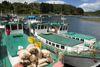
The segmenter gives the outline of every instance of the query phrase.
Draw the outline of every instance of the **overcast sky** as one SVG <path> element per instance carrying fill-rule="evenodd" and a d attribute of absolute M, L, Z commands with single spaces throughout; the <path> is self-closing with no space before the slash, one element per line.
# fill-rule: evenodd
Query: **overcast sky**
<path fill-rule="evenodd" d="M 100 0 L 6 0 L 7 1 L 12 2 L 10 3 L 16 2 L 20 2 L 24 3 L 25 1 L 29 3 L 40 2 L 50 3 L 61 4 L 70 4 L 74 6 L 84 8 L 82 9 L 86 12 L 89 11 L 93 11 L 100 10 Z M 0 3 L 2 3 L 2 1 L 5 1 L 3 0 L 0 0 Z"/>

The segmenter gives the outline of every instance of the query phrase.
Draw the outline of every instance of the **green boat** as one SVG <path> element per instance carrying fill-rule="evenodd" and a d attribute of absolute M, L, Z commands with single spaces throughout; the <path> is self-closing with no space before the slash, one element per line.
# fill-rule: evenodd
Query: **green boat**
<path fill-rule="evenodd" d="M 95 67 L 100 65 L 100 51 L 99 46 L 100 48 L 100 42 L 96 42 L 96 38 L 92 36 L 85 35 L 72 32 L 68 32 L 68 30 L 69 24 L 65 23 L 55 23 L 45 22 L 47 23 L 43 22 L 32 22 L 31 24 L 31 20 L 28 24 L 28 26 L 25 27 L 28 27 L 29 26 L 29 30 L 31 33 L 32 34 L 35 36 L 36 36 L 37 40 L 38 40 L 42 43 L 46 43 L 44 44 L 43 44 L 46 48 L 47 49 L 53 52 L 58 55 L 60 51 L 63 55 L 63 57 L 62 58 L 64 62 L 62 63 L 66 64 L 76 67 Z"/>
<path fill-rule="evenodd" d="M 2 23 L 0 24 L 5 26 L 5 29 L 0 31 L 2 32 L 0 33 L 1 35 L 0 52 L 0 67 L 12 67 L 18 62 L 19 56 L 17 54 L 18 50 L 18 46 L 23 46 L 24 49 L 26 49 L 26 47 L 30 44 L 31 44 L 28 40 L 27 38 L 30 37 L 28 35 L 24 33 L 23 28 L 23 23 L 26 21 L 13 21 L 9 22 L 0 22 Z M 54 54 L 52 52 L 51 55 L 55 62 L 53 63 L 48 64 L 50 65 L 44 66 L 47 67 L 52 67 L 57 61 L 58 63 L 58 60 Z M 7 35 L 6 33 L 6 29 L 9 28 L 10 30 L 10 35 Z M 44 47 L 42 42 L 42 46 L 41 50 L 44 49 L 46 49 L 45 45 Z"/>

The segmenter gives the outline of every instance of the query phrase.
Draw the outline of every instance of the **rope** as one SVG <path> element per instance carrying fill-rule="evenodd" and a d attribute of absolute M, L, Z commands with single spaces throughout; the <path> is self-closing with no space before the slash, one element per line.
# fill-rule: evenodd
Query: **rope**
<path fill-rule="evenodd" d="M 9 37 L 8 35 L 8 40 L 12 49 L 17 53 L 17 52 L 13 47 L 9 39 Z"/>

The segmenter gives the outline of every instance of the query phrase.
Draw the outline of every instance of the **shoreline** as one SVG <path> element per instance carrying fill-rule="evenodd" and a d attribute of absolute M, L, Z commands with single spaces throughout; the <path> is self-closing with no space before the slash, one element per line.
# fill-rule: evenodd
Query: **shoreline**
<path fill-rule="evenodd" d="M 100 22 L 100 18 L 82 18 L 82 20 L 91 21 L 95 21 Z"/>

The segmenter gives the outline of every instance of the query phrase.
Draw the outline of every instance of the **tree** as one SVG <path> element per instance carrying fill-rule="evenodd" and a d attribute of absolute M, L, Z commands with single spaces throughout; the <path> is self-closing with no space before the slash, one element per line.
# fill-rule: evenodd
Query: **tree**
<path fill-rule="evenodd" d="M 81 8 L 77 8 L 77 11 L 79 15 L 83 15 L 84 14 L 84 10 Z"/>

